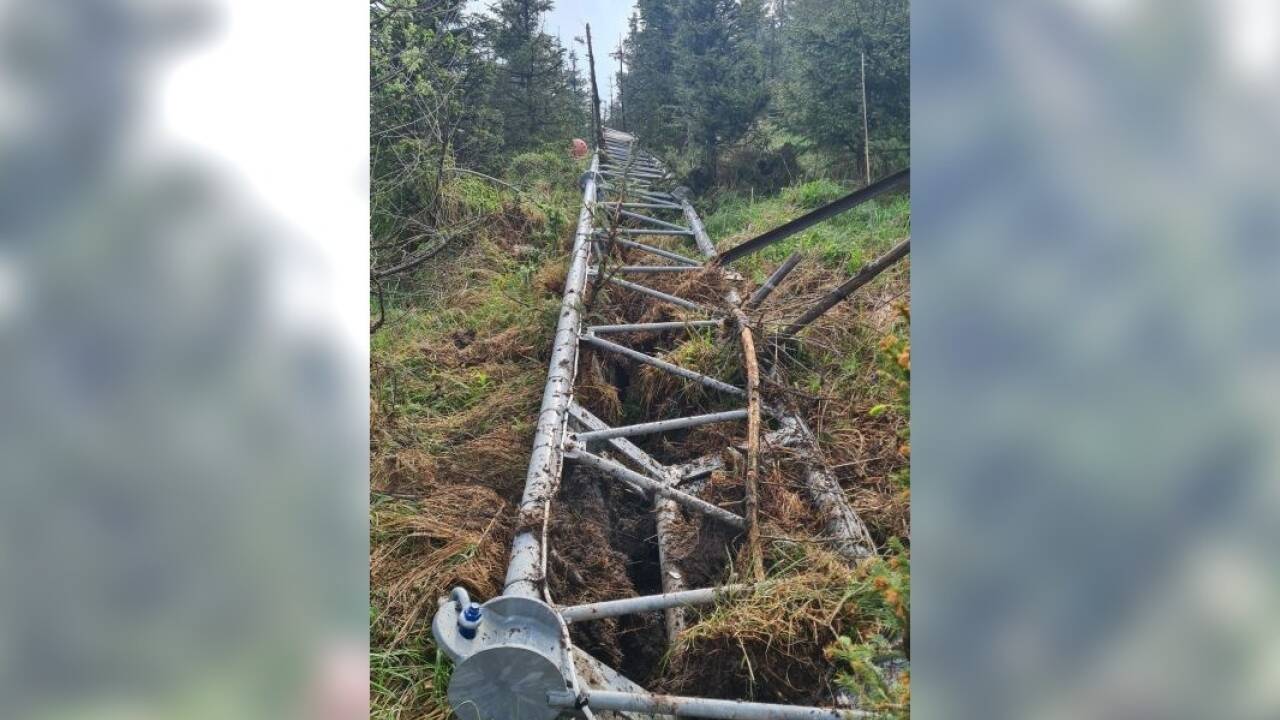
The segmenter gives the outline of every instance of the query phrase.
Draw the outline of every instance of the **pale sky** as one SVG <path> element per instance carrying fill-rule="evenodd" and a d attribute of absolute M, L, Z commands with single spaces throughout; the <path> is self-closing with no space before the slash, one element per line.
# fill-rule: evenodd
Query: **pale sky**
<path fill-rule="evenodd" d="M 555 0 L 554 7 L 545 19 L 545 29 L 549 34 L 559 36 L 565 47 L 575 49 L 580 57 L 582 72 L 586 73 L 586 59 L 585 46 L 572 42 L 575 36 L 585 36 L 584 24 L 590 21 L 597 58 L 597 73 L 602 95 L 607 93 L 608 79 L 617 69 L 617 61 L 606 56 L 616 49 L 620 38 L 626 32 L 628 19 L 634 10 L 635 0 Z M 471 11 L 481 11 L 493 4 L 493 0 L 470 0 Z"/>
<path fill-rule="evenodd" d="M 584 35 L 584 23 L 591 22 L 593 42 L 597 50 L 597 61 L 616 48 L 620 37 L 626 32 L 628 19 L 635 6 L 634 0 L 556 0 L 555 5 L 546 20 L 546 31 L 553 35 L 559 34 L 567 48 L 575 35 Z M 576 46 L 581 56 L 585 57 L 583 46 Z"/>

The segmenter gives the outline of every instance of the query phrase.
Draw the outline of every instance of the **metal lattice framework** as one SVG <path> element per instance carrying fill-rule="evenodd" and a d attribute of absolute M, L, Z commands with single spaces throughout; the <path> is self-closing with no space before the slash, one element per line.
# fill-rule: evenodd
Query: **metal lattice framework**
<path fill-rule="evenodd" d="M 742 310 L 757 306 L 799 261 L 792 257 L 744 304 L 731 288 L 716 308 L 648 286 L 641 281 L 657 274 L 695 273 L 722 281 L 715 286 L 733 288 L 734 282 L 697 214 L 659 159 L 637 147 L 633 136 L 605 128 L 603 142 L 581 180 L 583 198 L 503 594 L 478 605 L 460 588 L 442 600 L 432 626 L 439 644 L 456 664 L 449 690 L 450 703 L 462 720 L 599 717 L 828 718 L 864 716 L 866 712 L 651 694 L 572 644 L 567 625 L 633 613 L 664 611 L 669 641 L 684 628 L 684 607 L 708 603 L 751 588 L 741 585 L 688 590 L 671 560 L 671 528 L 680 512 L 700 514 L 741 531 L 746 519 L 700 497 L 707 476 L 724 465 L 719 452 L 679 465 L 664 465 L 629 439 L 714 423 L 741 423 L 749 418 L 748 408 L 611 427 L 574 400 L 574 388 L 581 346 L 649 366 L 747 404 L 748 390 L 625 346 L 608 338 L 619 334 L 652 333 L 674 334 L 742 323 Z M 650 498 L 655 518 L 663 594 L 566 607 L 555 606 L 547 588 L 547 532 L 551 505 L 567 463 L 592 470 Z M 805 486 L 835 551 L 851 562 L 876 553 L 868 532 L 818 454 L 812 432 L 799 417 L 765 405 L 763 413 L 774 428 L 765 435 L 765 446 L 784 446 L 805 462 Z M 654 303 L 666 303 L 702 316 L 688 321 L 583 325 L 583 307 L 592 283 L 619 286 Z M 653 235 L 685 238 L 702 259 L 642 242 Z M 656 264 L 625 264 L 604 270 L 606 258 L 625 251 L 628 257 L 654 258 Z M 895 176 L 862 193 L 871 197 L 905 179 Z"/>

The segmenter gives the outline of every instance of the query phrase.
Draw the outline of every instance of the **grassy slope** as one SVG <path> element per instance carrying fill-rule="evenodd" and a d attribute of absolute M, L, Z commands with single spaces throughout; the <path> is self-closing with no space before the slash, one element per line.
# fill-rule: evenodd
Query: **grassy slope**
<path fill-rule="evenodd" d="M 499 587 L 509 536 L 509 512 L 522 486 L 533 420 L 541 394 L 549 341 L 558 306 L 565 255 L 551 247 L 567 248 L 577 211 L 576 168 L 553 156 L 527 156 L 514 162 L 508 179 L 529 191 L 523 197 L 477 178 L 462 179 L 449 189 L 450 208 L 460 217 L 483 218 L 479 231 L 450 256 L 415 279 L 413 289 L 394 294 L 388 324 L 372 341 L 371 656 L 374 718 L 447 718 L 442 701 L 448 671 L 431 642 L 429 624 L 436 598 L 457 583 L 467 584 L 478 597 L 489 597 Z M 803 402 L 820 433 L 829 458 L 879 540 L 909 537 L 905 383 L 909 372 L 906 315 L 893 307 L 905 298 L 905 268 L 871 285 L 814 331 L 823 341 L 804 345 L 789 366 L 789 381 L 808 393 Z M 792 305 L 828 286 L 909 233 L 908 199 L 897 198 L 848 213 L 740 264 L 746 277 L 758 281 L 794 249 L 805 249 L 810 259 L 764 311 L 765 322 L 787 317 Z M 881 636 L 901 632 L 910 591 L 904 553 L 841 582 L 830 602 L 879 608 L 862 616 L 875 621 L 847 625 L 851 642 L 832 644 L 828 656 L 864 694 L 892 708 L 904 688 L 878 688 L 867 677 L 867 659 Z M 816 180 L 760 201 L 724 196 L 703 220 L 723 248 L 842 194 L 839 185 Z"/>
<path fill-rule="evenodd" d="M 740 272 L 749 271 L 751 279 L 759 283 L 793 251 L 802 250 L 822 266 L 850 274 L 910 233 L 910 204 L 907 195 L 895 195 L 877 201 L 869 202 L 766 249 L 735 264 Z M 830 180 L 815 180 L 787 188 L 774 197 L 755 200 L 736 194 L 720 198 L 714 211 L 703 218 L 707 231 L 722 250 L 845 195 L 850 190 Z"/>
<path fill-rule="evenodd" d="M 910 696 L 908 671 L 886 679 L 872 660 L 899 655 L 908 632 L 910 588 L 909 537 L 910 476 L 909 407 L 910 360 L 909 265 L 899 263 L 813 325 L 778 364 L 790 389 L 791 399 L 817 430 L 824 455 L 885 553 L 883 560 L 862 567 L 851 576 L 839 570 L 822 571 L 824 557 L 812 555 L 794 560 L 781 553 L 770 574 L 786 589 L 716 612 L 689 634 L 748 634 L 753 621 L 769 623 L 770 642 L 775 648 L 806 639 L 804 625 L 842 616 L 839 636 L 826 647 L 825 658 L 835 667 L 838 684 L 861 701 L 863 707 L 876 707 L 893 716 L 906 716 Z M 795 317 L 809 303 L 910 234 L 910 197 L 898 195 L 865 204 L 735 264 L 735 268 L 756 285 L 794 251 L 801 251 L 806 258 L 761 310 L 758 317 L 766 332 Z M 839 197 L 850 190 L 826 179 L 791 186 L 772 198 L 757 199 L 735 195 L 718 198 L 715 209 L 703 216 L 708 232 L 723 250 Z M 799 618 L 780 627 L 779 617 Z"/>
<path fill-rule="evenodd" d="M 464 176 L 447 187 L 445 205 L 461 224 L 474 220 L 477 229 L 404 287 L 389 294 L 388 323 L 371 341 L 371 719 L 448 718 L 444 697 L 449 667 L 434 648 L 429 625 L 437 597 L 460 583 L 482 598 L 498 592 L 510 535 L 510 511 L 522 488 L 532 427 L 544 383 L 547 350 L 560 302 L 559 278 L 579 201 L 574 182 L 579 168 L 555 155 L 528 155 L 514 159 L 507 180 L 525 189 L 521 195 L 482 179 Z"/>
<path fill-rule="evenodd" d="M 854 487 L 855 500 L 882 542 L 893 536 L 910 536 L 905 514 L 909 484 L 909 316 L 909 265 L 904 262 L 890 269 L 819 321 L 804 336 L 805 343 L 782 365 L 793 388 L 809 395 L 824 448 L 847 487 Z M 736 269 L 757 285 L 793 251 L 803 251 L 805 259 L 759 313 L 766 332 L 795 317 L 810 302 L 910 235 L 910 199 L 902 194 L 869 202 L 734 264 Z M 753 201 L 736 194 L 718 199 L 715 210 L 704 217 L 704 225 L 722 250 L 844 195 L 849 190 L 829 180 L 817 180 L 789 187 L 776 196 Z M 866 492 L 868 482 L 875 486 L 873 495 Z M 895 438 L 901 441 L 885 448 Z"/>

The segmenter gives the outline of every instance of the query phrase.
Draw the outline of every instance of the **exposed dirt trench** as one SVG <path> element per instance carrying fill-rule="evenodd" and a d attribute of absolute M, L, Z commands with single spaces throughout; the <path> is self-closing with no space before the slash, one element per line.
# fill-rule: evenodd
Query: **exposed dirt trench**
<path fill-rule="evenodd" d="M 558 604 L 575 604 L 663 592 L 653 504 L 610 477 L 567 464 L 553 514 L 550 545 L 559 557 L 547 569 L 552 596 Z M 662 614 L 653 612 L 571 626 L 574 642 L 645 686 L 662 684 L 667 635 Z M 599 375 L 588 379 L 587 384 L 606 385 L 616 390 L 616 403 L 599 401 L 599 393 L 579 393 L 581 403 L 611 424 L 622 425 L 653 420 L 636 373 L 640 369 L 630 361 L 583 347 L 580 365 Z M 723 583 L 737 534 L 700 517 L 682 513 L 678 525 L 679 567 L 690 589 Z M 687 445 L 690 433 L 678 431 L 658 436 L 632 437 L 633 441 L 662 464 L 675 464 L 716 449 L 712 446 L 696 448 Z M 627 333 L 610 339 L 649 355 L 661 356 L 679 342 L 678 334 Z M 622 303 L 609 309 L 611 317 L 624 316 L 627 322 L 651 320 L 652 308 L 640 303 Z M 675 396 L 664 402 L 664 416 L 695 414 L 706 410 Z M 729 510 L 740 511 L 735 504 L 716 497 Z"/>

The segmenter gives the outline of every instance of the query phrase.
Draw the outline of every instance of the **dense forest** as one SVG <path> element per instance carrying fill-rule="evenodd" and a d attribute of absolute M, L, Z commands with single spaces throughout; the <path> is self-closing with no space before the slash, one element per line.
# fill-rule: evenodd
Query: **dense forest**
<path fill-rule="evenodd" d="M 676 160 L 675 168 L 695 191 L 742 186 L 769 192 L 809 176 L 843 179 L 878 177 L 906 166 L 909 135 L 909 17 L 907 0 L 637 0 L 621 50 L 598 38 L 593 49 L 605 123 L 637 134 L 649 148 Z M 563 152 L 573 137 L 591 138 L 591 94 L 585 28 L 577 28 L 567 45 L 544 28 L 552 0 L 497 0 L 484 12 L 469 12 L 466 0 L 377 0 L 371 3 L 371 81 L 372 224 L 375 281 L 420 266 L 449 240 L 440 223 L 442 185 L 460 172 L 500 176 L 520 154 L 549 149 Z"/>

